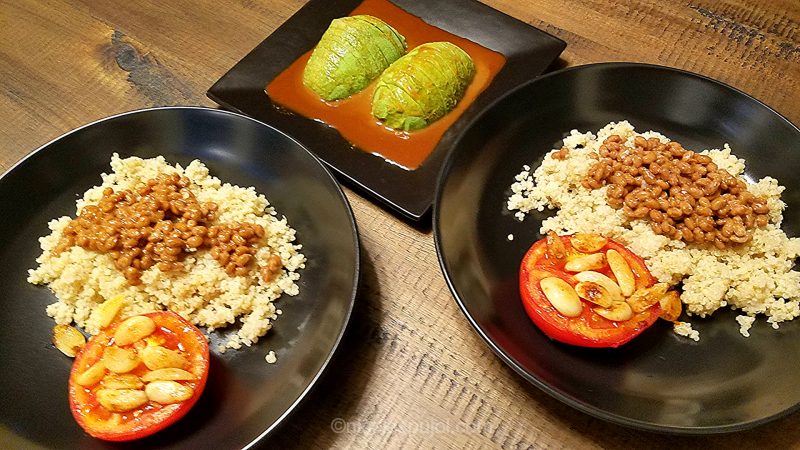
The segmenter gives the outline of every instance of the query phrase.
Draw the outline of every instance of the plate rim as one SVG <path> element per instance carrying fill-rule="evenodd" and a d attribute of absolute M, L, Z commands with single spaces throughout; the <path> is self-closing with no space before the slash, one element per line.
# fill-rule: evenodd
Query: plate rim
<path fill-rule="evenodd" d="M 693 436 L 702 436 L 726 434 L 747 430 L 788 416 L 800 410 L 800 402 L 784 410 L 770 416 L 749 422 L 709 427 L 677 426 L 658 425 L 609 412 L 585 402 L 576 397 L 564 393 L 529 373 L 513 358 L 491 339 L 470 314 L 450 275 L 448 262 L 444 260 L 441 238 L 440 204 L 444 186 L 456 156 L 456 152 L 451 152 L 444 162 L 438 176 L 432 211 L 432 225 L 435 248 L 440 269 L 452 296 L 473 330 L 503 362 L 524 379 L 545 393 L 580 412 L 605 421 L 631 428 L 665 434 Z M 760 100 L 726 83 L 701 74 L 678 68 L 658 64 L 611 61 L 613 62 L 592 63 L 573 66 L 541 75 L 519 85 L 493 101 L 470 121 L 455 140 L 453 146 L 457 147 L 470 129 L 500 103 L 531 85 L 548 78 L 575 71 L 598 69 L 618 69 L 641 68 L 665 71 L 702 80 L 732 91 L 736 94 L 741 95 L 765 108 L 787 124 L 800 136 L 800 128 L 783 115 Z"/>
<path fill-rule="evenodd" d="M 242 449 L 250 449 L 264 442 L 268 436 L 277 430 L 309 395 L 329 368 L 334 355 L 339 351 L 345 333 L 351 322 L 356 299 L 360 290 L 362 274 L 362 247 L 357 223 L 351 206 L 339 183 L 334 177 L 327 166 L 301 143 L 292 136 L 273 126 L 246 115 L 229 110 L 200 106 L 158 106 L 131 110 L 118 113 L 100 118 L 72 129 L 48 141 L 27 154 L 12 165 L 0 175 L 0 183 L 17 170 L 29 159 L 44 151 L 53 144 L 71 135 L 94 125 L 122 117 L 156 111 L 171 110 L 195 111 L 204 114 L 214 114 L 227 115 L 245 119 L 267 128 L 290 140 L 306 153 L 314 163 L 320 166 L 333 186 L 347 213 L 353 238 L 353 249 L 355 260 L 355 268 L 352 283 L 352 291 L 349 296 L 344 320 L 330 349 L 319 369 L 293 402 L 288 406 L 284 412 L 270 424 L 259 434 L 253 437 Z"/>

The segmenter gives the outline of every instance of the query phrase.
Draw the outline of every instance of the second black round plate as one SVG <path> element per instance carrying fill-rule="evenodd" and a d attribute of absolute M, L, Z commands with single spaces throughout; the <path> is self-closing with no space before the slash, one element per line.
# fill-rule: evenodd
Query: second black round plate
<path fill-rule="evenodd" d="M 537 167 L 546 152 L 561 145 L 561 140 L 572 129 L 595 132 L 610 121 L 629 120 L 640 132 L 654 129 L 692 149 L 719 148 L 729 142 L 735 155 L 747 159 L 747 176 L 776 178 L 786 189 L 781 198 L 787 203 L 783 228 L 789 236 L 798 236 L 800 225 L 800 183 L 795 175 L 800 163 L 800 129 L 754 98 L 719 82 L 683 71 L 641 64 L 610 63 L 571 68 L 530 81 L 493 104 L 476 119 L 460 137 L 440 176 L 434 211 L 434 229 L 441 266 L 453 294 L 473 327 L 501 358 L 527 380 L 562 401 L 589 414 L 624 425 L 648 430 L 686 434 L 720 433 L 746 429 L 794 412 L 800 403 L 800 321 L 784 323 L 775 331 L 761 317 L 750 331 L 749 339 L 740 335 L 734 311 L 719 311 L 710 319 L 689 319 L 702 337 L 698 343 L 674 334 L 663 320 L 620 349 L 592 349 L 573 347 L 551 341 L 530 322 L 522 307 L 518 291 L 518 266 L 527 248 L 542 236 L 537 233 L 547 213 L 531 214 L 521 223 L 505 208 L 510 186 L 525 163 Z"/>

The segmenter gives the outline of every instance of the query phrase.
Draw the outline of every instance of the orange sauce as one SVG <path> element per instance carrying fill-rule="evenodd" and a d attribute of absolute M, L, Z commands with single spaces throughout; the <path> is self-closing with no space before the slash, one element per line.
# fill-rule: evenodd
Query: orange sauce
<path fill-rule="evenodd" d="M 443 135 L 475 99 L 490 83 L 506 62 L 503 55 L 468 40 L 427 24 L 421 19 L 408 13 L 386 0 L 365 0 L 349 15 L 368 14 L 377 17 L 389 24 L 405 37 L 408 50 L 427 42 L 448 41 L 457 45 L 469 54 L 475 63 L 476 73 L 464 96 L 451 112 L 421 130 L 402 132 L 386 127 L 371 114 L 371 100 L 375 81 L 365 89 L 348 98 L 330 102 L 326 102 L 302 83 L 302 74 L 312 51 L 303 54 L 266 86 L 266 92 L 275 104 L 306 117 L 323 122 L 337 129 L 340 134 L 358 149 L 377 155 L 408 170 L 413 170 L 419 167 L 433 150 Z"/>

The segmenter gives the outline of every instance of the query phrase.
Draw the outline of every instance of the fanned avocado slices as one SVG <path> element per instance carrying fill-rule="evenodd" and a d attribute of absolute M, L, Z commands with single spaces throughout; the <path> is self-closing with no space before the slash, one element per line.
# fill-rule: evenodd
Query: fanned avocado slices
<path fill-rule="evenodd" d="M 305 68 L 303 75 L 303 83 L 326 101 L 342 99 L 361 91 L 385 70 L 392 63 L 404 54 L 406 47 L 405 38 L 390 26 L 381 20 L 370 15 L 359 15 L 334 19 L 314 50 Z"/>
<path fill-rule="evenodd" d="M 448 113 L 461 99 L 475 74 L 475 66 L 469 55 L 456 45 L 449 42 L 433 42 L 420 45 L 396 61 L 383 72 L 377 82 L 372 99 L 372 114 L 387 126 L 399 130 L 409 131 L 423 128 Z"/>

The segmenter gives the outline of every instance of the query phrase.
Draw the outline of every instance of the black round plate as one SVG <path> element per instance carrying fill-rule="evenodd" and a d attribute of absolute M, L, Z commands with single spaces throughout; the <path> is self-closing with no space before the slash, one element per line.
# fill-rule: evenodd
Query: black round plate
<path fill-rule="evenodd" d="M 110 155 L 152 157 L 162 154 L 169 163 L 185 164 L 200 158 L 221 181 L 257 188 L 296 231 L 308 261 L 301 273 L 299 296 L 281 298 L 276 305 L 284 311 L 271 331 L 254 347 L 220 354 L 214 349 L 221 336 L 211 336 L 212 359 L 208 384 L 199 402 L 180 422 L 152 436 L 135 442 L 135 448 L 244 448 L 260 440 L 280 423 L 310 390 L 327 365 L 340 340 L 351 313 L 359 277 L 359 246 L 355 224 L 347 199 L 326 169 L 300 144 L 275 129 L 239 114 L 204 108 L 161 108 L 132 112 L 104 119 L 73 131 L 38 149 L 0 178 L 0 290 L 3 299 L 0 314 L 0 441 L 8 448 L 104 448 L 111 445 L 87 436 L 73 420 L 68 406 L 67 381 L 72 362 L 50 344 L 53 322 L 45 313 L 45 307 L 56 300 L 47 288 L 28 284 L 25 277 L 40 253 L 37 238 L 48 233 L 47 223 L 50 219 L 75 213 L 75 199 L 88 188 L 101 182 L 100 173 L 110 172 Z M 269 349 L 279 355 L 277 364 L 267 364 L 263 358 Z"/>
<path fill-rule="evenodd" d="M 775 331 L 761 317 L 753 327 L 749 339 L 739 334 L 734 312 L 720 311 L 708 320 L 690 319 L 702 337 L 697 343 L 672 333 L 670 325 L 662 320 L 632 342 L 618 349 L 585 349 L 552 342 L 531 323 L 523 310 L 518 292 L 518 265 L 525 251 L 539 238 L 538 230 L 546 214 L 533 214 L 520 223 L 505 209 L 511 183 L 524 164 L 538 165 L 546 152 L 558 146 L 571 129 L 595 131 L 611 121 L 628 120 L 640 131 L 657 130 L 693 149 L 718 148 L 729 142 L 735 154 L 747 160 L 747 175 L 758 178 L 771 175 L 787 188 L 782 197 L 787 204 L 783 229 L 791 236 L 797 236 L 800 225 L 800 186 L 795 172 L 800 165 L 800 130 L 767 106 L 724 84 L 688 72 L 651 65 L 612 63 L 573 67 L 530 81 L 488 107 L 463 133 L 441 173 L 434 210 L 434 229 L 441 267 L 456 300 L 474 328 L 502 360 L 530 382 L 563 402 L 597 417 L 640 429 L 687 434 L 719 433 L 745 429 L 788 414 L 800 406 L 800 320 L 783 324 Z"/>

